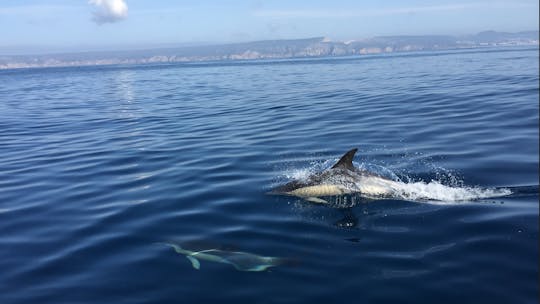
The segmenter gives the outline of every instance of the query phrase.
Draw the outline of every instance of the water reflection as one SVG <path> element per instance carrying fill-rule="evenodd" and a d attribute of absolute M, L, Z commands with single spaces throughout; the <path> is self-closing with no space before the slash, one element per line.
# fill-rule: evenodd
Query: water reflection
<path fill-rule="evenodd" d="M 120 98 L 120 100 L 128 103 L 132 103 L 135 99 L 135 95 L 134 92 L 133 87 L 135 76 L 135 71 L 131 70 L 121 70 L 117 73 L 113 74 L 114 80 L 115 91 Z"/>

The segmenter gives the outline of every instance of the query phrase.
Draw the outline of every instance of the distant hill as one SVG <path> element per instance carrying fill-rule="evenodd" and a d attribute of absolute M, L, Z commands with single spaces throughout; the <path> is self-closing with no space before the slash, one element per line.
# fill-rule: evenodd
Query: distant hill
<path fill-rule="evenodd" d="M 323 37 L 288 40 L 274 40 L 216 45 L 189 46 L 143 50 L 121 51 L 97 51 L 89 52 L 37 55 L 0 56 L 0 69 L 43 67 L 76 66 L 106 65 L 115 64 L 133 64 L 227 60 L 269 59 L 311 57 L 356 55 L 414 51 L 421 51 L 498 46 L 527 45 L 539 45 L 539 31 L 531 31 L 512 33 L 485 31 L 473 35 L 459 36 L 430 35 L 416 36 L 383 36 L 354 41 L 332 41 Z"/>
<path fill-rule="evenodd" d="M 503 43 L 507 41 L 523 41 L 534 40 L 539 41 L 539 31 L 527 31 L 515 33 L 500 32 L 490 31 L 485 31 L 471 36 L 468 38 L 479 43 Z"/>

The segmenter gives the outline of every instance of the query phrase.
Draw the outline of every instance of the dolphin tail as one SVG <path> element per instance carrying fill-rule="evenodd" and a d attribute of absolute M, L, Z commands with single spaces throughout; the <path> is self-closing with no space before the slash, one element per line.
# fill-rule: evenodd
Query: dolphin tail
<path fill-rule="evenodd" d="M 173 248 L 176 252 L 180 254 L 184 254 L 186 257 L 191 263 L 193 267 L 194 268 L 198 270 L 200 269 L 200 261 L 193 256 L 191 255 L 194 253 L 184 249 L 178 245 L 173 243 L 162 242 L 158 242 L 154 244 L 158 244 L 168 246 Z"/>
<path fill-rule="evenodd" d="M 182 254 L 188 254 L 188 252 L 184 249 L 178 245 L 173 243 L 162 242 L 158 242 L 155 244 L 158 244 L 168 246 L 173 248 L 177 253 Z"/>

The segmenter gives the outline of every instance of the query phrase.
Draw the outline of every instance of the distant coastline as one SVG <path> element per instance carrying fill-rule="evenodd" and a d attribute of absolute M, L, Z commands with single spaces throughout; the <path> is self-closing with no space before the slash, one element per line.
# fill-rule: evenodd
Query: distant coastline
<path fill-rule="evenodd" d="M 486 31 L 471 35 L 458 36 L 436 35 L 414 36 L 382 36 L 359 40 L 341 41 L 335 41 L 322 37 L 304 39 L 259 41 L 243 43 L 183 47 L 125 51 L 97 51 L 89 52 L 37 55 L 26 55 L 0 56 L 0 69 L 91 66 L 125 64 L 137 64 L 237 60 L 272 59 L 323 57 L 419 51 L 425 51 L 508 46 L 516 46 L 539 45 L 539 31 L 529 31 L 513 33 Z"/>

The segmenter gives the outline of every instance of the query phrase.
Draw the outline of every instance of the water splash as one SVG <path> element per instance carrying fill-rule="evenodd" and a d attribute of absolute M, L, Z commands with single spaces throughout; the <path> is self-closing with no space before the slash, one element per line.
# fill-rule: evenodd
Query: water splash
<path fill-rule="evenodd" d="M 433 180 L 428 183 L 424 182 L 414 182 L 410 183 L 400 182 L 395 183 L 393 190 L 396 198 L 414 201 L 428 202 L 438 204 L 452 203 L 469 201 L 506 196 L 512 194 L 512 190 L 505 188 L 488 188 L 461 186 L 450 186 L 442 184 L 440 181 Z"/>
<path fill-rule="evenodd" d="M 283 179 L 290 180 L 306 180 L 312 175 L 318 172 L 329 169 L 337 160 L 315 161 L 311 161 L 308 167 L 301 168 L 287 167 L 282 175 Z"/>

